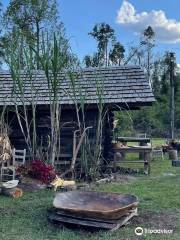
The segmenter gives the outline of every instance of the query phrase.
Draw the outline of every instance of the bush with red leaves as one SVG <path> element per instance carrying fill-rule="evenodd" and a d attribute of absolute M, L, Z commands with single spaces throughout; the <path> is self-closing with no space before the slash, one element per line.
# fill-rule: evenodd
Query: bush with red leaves
<path fill-rule="evenodd" d="M 33 177 L 37 179 L 42 181 L 43 183 L 48 184 L 54 180 L 56 176 L 55 170 L 54 170 L 53 166 L 47 164 L 40 160 L 33 160 L 30 165 L 30 169 L 29 174 Z"/>
<path fill-rule="evenodd" d="M 32 162 L 25 166 L 23 165 L 18 167 L 18 169 L 16 170 L 18 174 L 25 176 L 29 175 L 30 176 L 33 178 L 37 179 L 41 181 L 46 184 L 48 184 L 54 180 L 56 176 L 56 173 L 53 167 L 54 166 L 49 165 L 44 162 L 40 160 L 33 160 Z"/>

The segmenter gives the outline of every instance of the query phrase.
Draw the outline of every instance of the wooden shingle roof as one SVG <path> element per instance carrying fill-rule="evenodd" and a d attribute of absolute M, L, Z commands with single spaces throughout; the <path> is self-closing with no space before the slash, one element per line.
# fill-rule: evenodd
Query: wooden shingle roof
<path fill-rule="evenodd" d="M 97 104 L 101 97 L 104 104 L 129 104 L 148 105 L 155 101 L 152 91 L 143 71 L 139 67 L 133 66 L 124 66 L 122 67 L 94 68 L 90 68 L 77 71 L 74 76 L 73 82 L 68 72 L 59 74 L 58 79 L 58 99 L 61 104 L 74 104 L 74 98 L 78 101 L 84 97 L 86 104 Z M 31 81 L 29 75 L 24 72 L 21 73 L 20 78 L 24 84 L 14 84 L 10 72 L 6 71 L 0 71 L 0 106 L 5 105 L 14 105 L 15 103 L 22 106 L 22 92 L 26 104 L 31 104 L 32 98 L 37 105 L 49 104 L 49 96 L 50 94 L 48 86 L 48 82 L 43 71 L 34 71 Z"/>

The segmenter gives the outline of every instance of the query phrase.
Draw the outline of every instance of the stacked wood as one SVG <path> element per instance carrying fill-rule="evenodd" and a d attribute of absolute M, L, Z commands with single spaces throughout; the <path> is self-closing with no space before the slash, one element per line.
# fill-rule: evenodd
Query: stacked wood
<path fill-rule="evenodd" d="M 9 188 L 11 189 L 6 188 L 2 188 L 2 192 L 1 193 L 6 196 L 9 196 L 13 198 L 17 198 L 22 197 L 23 193 L 22 189 L 16 187 L 14 188 Z"/>
<path fill-rule="evenodd" d="M 74 225 L 80 227 L 92 228 L 97 229 L 102 229 L 107 230 L 114 231 L 127 224 L 130 219 L 135 216 L 138 216 L 137 209 L 137 208 L 131 210 L 126 214 L 122 216 L 121 217 L 120 219 L 116 220 L 110 220 L 112 219 L 106 220 L 100 220 L 96 218 L 90 218 L 68 214 L 67 213 L 62 211 L 58 211 L 54 208 L 48 210 L 48 219 L 51 223 L 55 223 L 55 224 L 60 226 L 64 224 L 68 224 L 72 226 Z"/>
<path fill-rule="evenodd" d="M 85 226 L 86 227 L 104 229 L 111 230 L 115 230 L 124 225 L 134 216 L 137 216 L 137 211 L 138 201 L 137 197 L 129 194 L 106 193 L 90 191 L 71 191 L 57 194 L 53 202 L 53 208 L 48 211 L 48 218 L 52 223 L 61 224 L 75 225 L 81 227 Z"/>

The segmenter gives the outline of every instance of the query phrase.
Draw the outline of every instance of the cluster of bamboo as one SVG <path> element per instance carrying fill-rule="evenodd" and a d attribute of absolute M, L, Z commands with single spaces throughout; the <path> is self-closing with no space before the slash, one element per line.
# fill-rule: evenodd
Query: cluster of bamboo
<path fill-rule="evenodd" d="M 68 95 L 73 102 L 75 107 L 77 118 L 77 124 L 80 142 L 73 146 L 73 156 L 70 171 L 74 172 L 77 157 L 80 147 L 84 154 L 82 154 L 81 167 L 85 169 L 85 172 L 91 173 L 91 175 L 97 172 L 100 164 L 101 152 L 102 133 L 103 121 L 106 115 L 103 104 L 103 84 L 99 82 L 99 75 L 96 80 L 96 92 L 98 99 L 98 116 L 95 142 L 91 144 L 86 130 L 92 126 L 86 126 L 85 119 L 85 114 L 86 92 L 82 85 L 77 80 L 78 77 L 73 68 L 74 67 L 67 64 L 67 46 L 62 47 L 62 43 L 61 38 L 59 38 L 54 34 L 53 40 L 49 40 L 47 35 L 47 39 L 42 37 L 42 43 L 41 56 L 38 56 L 41 68 L 44 72 L 48 85 L 51 129 L 48 150 L 50 162 L 54 167 L 55 163 L 55 159 L 59 156 L 60 148 L 61 128 L 60 124 L 61 120 L 61 102 L 59 98 L 59 90 L 64 91 L 64 94 Z M 7 63 L 9 66 L 14 86 L 14 90 L 13 95 L 16 115 L 30 154 L 32 159 L 36 157 L 38 152 L 38 148 L 36 136 L 36 122 L 37 90 L 34 85 L 36 78 L 33 64 L 34 54 L 38 54 L 28 46 L 24 46 L 23 50 L 25 57 L 24 62 L 25 68 L 23 76 L 25 75 L 29 82 L 31 94 L 31 102 L 27 103 L 31 105 L 32 113 L 32 121 L 28 120 L 29 112 L 29 108 L 26 103 L 27 101 L 25 91 L 25 84 L 24 79 L 21 75 L 21 66 L 20 68 L 21 57 L 20 50 L 18 51 L 17 46 L 14 46 L 12 41 L 12 46 L 10 46 L 10 53 L 7 53 Z M 60 72 L 64 71 L 64 69 L 68 70 L 66 72 L 70 81 L 69 85 L 69 89 L 64 89 L 61 85 L 62 81 L 59 77 Z M 16 101 L 21 101 L 22 106 L 20 109 Z"/>

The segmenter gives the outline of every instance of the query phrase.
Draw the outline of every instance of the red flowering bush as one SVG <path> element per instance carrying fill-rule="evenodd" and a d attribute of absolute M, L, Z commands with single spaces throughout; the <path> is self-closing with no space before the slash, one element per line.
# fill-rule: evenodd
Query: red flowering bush
<path fill-rule="evenodd" d="M 30 169 L 29 174 L 33 177 L 37 179 L 42 181 L 43 183 L 48 184 L 54 180 L 56 176 L 55 170 L 54 170 L 53 166 L 49 165 L 44 162 L 40 160 L 33 160 L 30 164 Z"/>
<path fill-rule="evenodd" d="M 44 162 L 40 160 L 33 160 L 33 161 L 29 163 L 30 164 L 24 166 L 24 165 L 18 167 L 16 171 L 17 171 L 17 173 L 21 175 L 26 176 L 28 175 L 41 181 L 46 184 L 48 184 L 54 180 L 56 176 L 56 173 L 53 167 L 54 166 L 49 165 Z"/>

